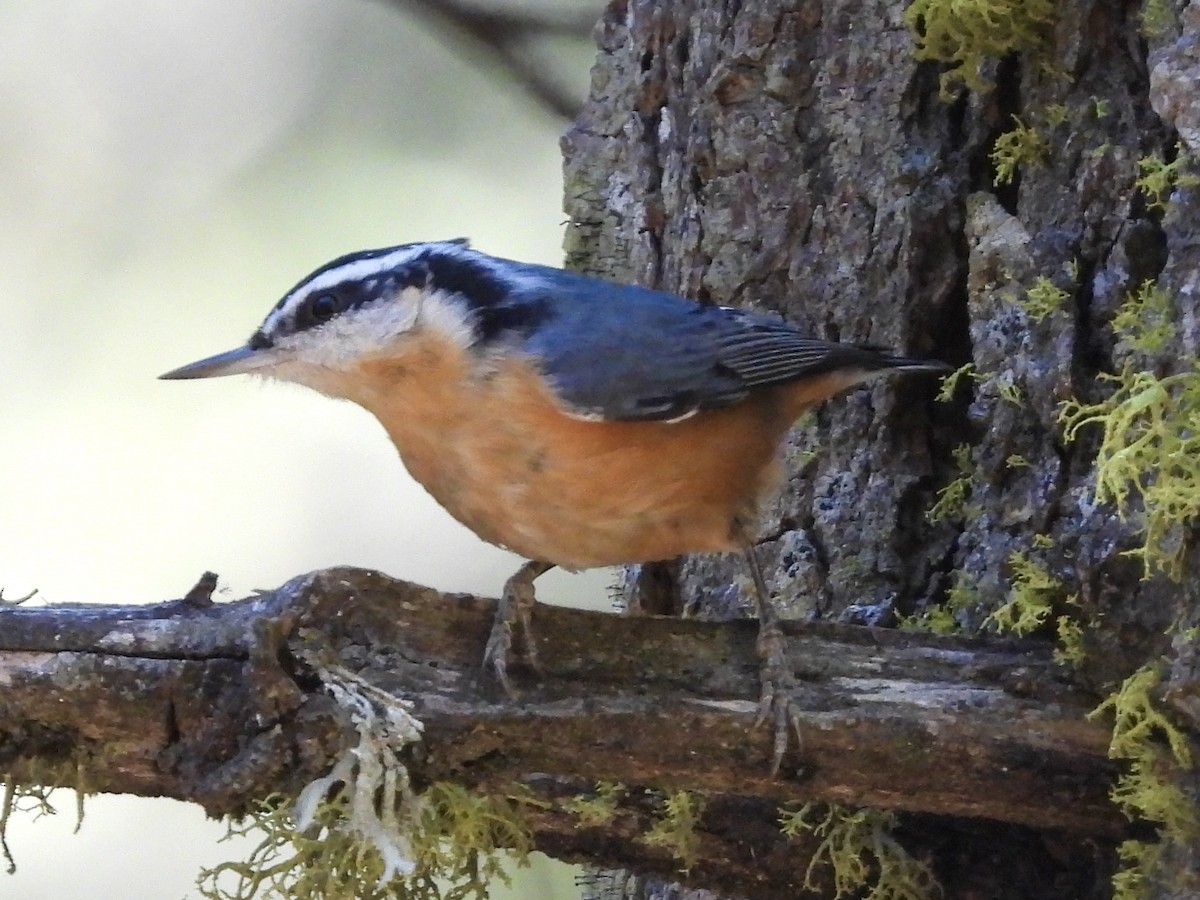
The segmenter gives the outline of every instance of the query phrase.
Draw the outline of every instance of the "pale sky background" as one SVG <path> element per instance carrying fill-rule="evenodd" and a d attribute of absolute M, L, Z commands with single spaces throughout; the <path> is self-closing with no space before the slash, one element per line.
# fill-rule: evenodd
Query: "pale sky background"
<path fill-rule="evenodd" d="M 370 567 L 444 589 L 495 594 L 519 561 L 460 528 L 405 475 L 381 429 L 365 411 L 294 388 L 235 378 L 193 383 L 155 381 L 164 370 L 239 345 L 289 286 L 330 258 L 356 249 L 463 236 L 493 254 L 555 264 L 561 261 L 561 123 L 536 109 L 496 75 L 454 58 L 417 22 L 369 0 L 8 0 L 0 3 L 0 219 L 0 586 L 10 598 L 36 588 L 47 602 L 150 602 L 182 595 L 205 569 L 220 573 L 224 599 L 278 585 L 296 574 L 339 563 Z M 19 865 L 17 876 L 0 875 L 0 899 L 190 898 L 199 868 L 237 855 L 196 806 L 108 796 L 91 800 L 82 830 L 74 836 L 73 800 L 62 792 L 59 816 L 10 823 L 9 842 Z M 604 572 L 575 577 L 554 573 L 538 583 L 542 596 L 603 600 Z M 508 897 L 575 897 L 568 870 L 530 873 Z M 551 50 L 556 65 L 583 96 L 591 50 Z"/>

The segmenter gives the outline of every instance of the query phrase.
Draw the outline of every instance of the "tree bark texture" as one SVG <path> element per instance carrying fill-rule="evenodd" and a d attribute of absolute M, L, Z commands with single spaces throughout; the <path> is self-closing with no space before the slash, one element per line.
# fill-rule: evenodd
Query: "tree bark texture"
<path fill-rule="evenodd" d="M 1197 681 L 1198 565 L 1192 523 L 1179 524 L 1172 537 L 1186 548 L 1182 578 L 1144 577 L 1141 561 L 1124 554 L 1140 544 L 1138 517 L 1095 502 L 1096 430 L 1065 441 L 1058 410 L 1067 397 L 1093 402 L 1113 391 L 1101 376 L 1123 366 L 1112 319 L 1129 294 L 1147 279 L 1171 296 L 1172 335 L 1163 348 L 1135 357 L 1136 366 L 1164 376 L 1193 368 L 1199 341 L 1200 190 L 1176 184 L 1159 208 L 1137 186 L 1139 159 L 1200 153 L 1200 3 L 1144 4 L 1109 0 L 1059 2 L 1044 45 L 986 60 L 981 73 L 992 88 L 938 96 L 942 63 L 916 60 L 903 0 L 612 2 L 598 30 L 600 50 L 589 103 L 564 140 L 570 262 L 583 270 L 720 303 L 772 309 L 823 338 L 865 342 L 975 367 L 979 377 L 947 403 L 933 401 L 937 386 L 921 379 L 895 379 L 833 401 L 797 427 L 788 448 L 789 480 L 759 522 L 760 552 L 780 604 L 794 618 L 886 621 L 937 606 L 953 585 L 969 585 L 974 600 L 957 618 L 970 631 L 1011 594 L 1014 553 L 1032 559 L 1077 598 L 1088 628 L 1079 678 L 1105 691 L 1148 660 L 1167 655 L 1173 708 L 1194 730 L 1200 722 Z M 741 613 L 738 560 L 691 558 L 667 571 L 634 570 L 631 591 L 655 584 L 656 599 L 629 598 L 634 608 L 697 608 L 719 618 Z M 1020 164 L 1011 183 L 996 184 L 996 138 L 1024 122 L 1047 142 L 1043 157 Z M 925 521 L 938 489 L 960 474 L 952 451 L 967 445 L 970 477 L 964 513 L 936 523 Z M 1068 294 L 1060 309 L 1038 319 L 1016 303 L 1043 276 Z M 1178 866 L 1198 874 L 1195 858 Z"/>
<path fill-rule="evenodd" d="M 707 798 L 693 878 L 747 896 L 797 896 L 811 843 L 786 841 L 777 824 L 781 805 L 813 799 L 902 810 L 914 851 L 932 853 L 954 833 L 963 859 L 988 853 L 997 832 L 1048 856 L 1047 835 L 1072 836 L 1107 846 L 1125 827 L 1106 797 L 1116 767 L 1106 757 L 1107 731 L 1082 717 L 1095 700 L 1064 682 L 1045 645 L 1031 642 L 985 642 L 816 623 L 789 627 L 788 654 L 806 676 L 804 745 L 776 780 L 768 776 L 771 734 L 753 726 L 758 691 L 754 623 L 628 617 L 548 607 L 538 609 L 537 636 L 544 677 L 523 678 L 520 702 L 501 699 L 477 666 L 494 610 L 493 601 L 464 595 L 449 596 L 363 570 L 339 569 L 298 578 L 276 591 L 233 603 L 206 606 L 179 600 L 153 607 L 0 608 L 0 769 L 23 781 L 82 781 L 84 788 L 197 801 L 214 815 L 236 813 L 275 790 L 291 794 L 329 770 L 352 731 L 305 659 L 332 658 L 386 691 L 413 701 L 426 736 L 409 770 L 418 785 L 445 778 L 494 792 L 521 783 L 552 802 L 588 793 L 600 781 L 621 782 L 630 798 L 611 825 L 586 828 L 560 808 L 530 809 L 540 846 L 555 855 L 672 874 L 679 862 L 638 842 L 654 821 L 655 807 L 637 788 L 701 791 Z"/>

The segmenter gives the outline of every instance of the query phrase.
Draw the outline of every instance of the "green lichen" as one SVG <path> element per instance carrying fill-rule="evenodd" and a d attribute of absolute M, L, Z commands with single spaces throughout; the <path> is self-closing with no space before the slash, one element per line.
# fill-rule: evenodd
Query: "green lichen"
<path fill-rule="evenodd" d="M 984 625 L 992 624 L 999 632 L 1024 636 L 1037 630 L 1048 621 L 1056 604 L 1074 602 L 1074 596 L 1064 596 L 1064 587 L 1062 581 L 1052 575 L 1022 552 L 1014 552 L 1009 558 L 1009 564 L 1012 571 L 1012 584 L 1007 602 L 987 616 Z"/>
<path fill-rule="evenodd" d="M 3 783 L 4 789 L 3 795 L 0 799 L 0 853 L 10 875 L 16 872 L 17 867 L 7 839 L 7 829 L 13 814 L 31 815 L 34 820 L 49 815 L 54 815 L 57 811 L 49 800 L 55 788 L 47 788 L 37 785 L 23 785 L 19 784 L 7 777 Z"/>
<path fill-rule="evenodd" d="M 938 491 L 936 501 L 926 514 L 926 518 L 929 523 L 936 523 L 962 517 L 968 513 L 967 502 L 972 481 L 973 469 L 970 458 L 971 448 L 969 444 L 961 444 L 951 453 L 960 474 Z"/>
<path fill-rule="evenodd" d="M 1053 653 L 1053 658 L 1059 665 L 1077 666 L 1083 663 L 1086 657 L 1084 640 L 1085 630 L 1082 624 L 1071 616 L 1061 615 L 1056 620 L 1056 647 Z"/>
<path fill-rule="evenodd" d="M 798 449 L 791 456 L 792 469 L 797 471 L 805 468 L 818 459 L 820 455 L 818 450 L 812 448 Z"/>
<path fill-rule="evenodd" d="M 1026 468 L 1031 468 L 1031 464 L 1026 457 L 1020 454 L 1012 454 L 1005 459 L 1005 466 L 1011 469 Z"/>
<path fill-rule="evenodd" d="M 1067 106 L 1063 104 L 1051 104 L 1046 107 L 1044 111 L 1044 119 L 1048 126 L 1053 128 L 1063 124 L 1069 120 L 1069 110 Z"/>
<path fill-rule="evenodd" d="M 951 67 L 941 75 L 941 91 L 944 98 L 951 98 L 961 86 L 983 93 L 993 86 L 981 75 L 980 68 L 987 58 L 997 59 L 1021 50 L 1044 48 L 1056 16 L 1056 8 L 1052 0 L 914 0 L 905 12 L 904 20 L 916 39 L 915 58 L 946 63 Z"/>
<path fill-rule="evenodd" d="M 1118 336 L 1120 345 L 1141 352 L 1154 353 L 1163 350 L 1177 333 L 1170 294 L 1156 286 L 1153 280 L 1147 279 L 1134 291 L 1130 293 L 1118 309 L 1112 321 L 1112 327 Z"/>
<path fill-rule="evenodd" d="M 959 570 L 954 584 L 947 593 L 945 599 L 942 603 L 927 609 L 918 614 L 902 618 L 898 624 L 900 630 L 940 634 L 951 634 L 961 631 L 960 616 L 977 606 L 979 601 L 979 592 L 977 583 L 963 572 Z"/>
<path fill-rule="evenodd" d="M 1014 116 L 1015 128 L 997 137 L 989 157 L 996 172 L 993 181 L 996 186 L 1008 185 L 1013 181 L 1018 167 L 1023 165 L 1028 167 L 1041 166 L 1049 158 L 1050 144 L 1035 128 L 1026 125 L 1018 118 Z"/>
<path fill-rule="evenodd" d="M 1157 842 L 1125 840 L 1117 848 L 1119 866 L 1111 880 L 1113 888 L 1112 900 L 1144 900 L 1149 887 L 1149 876 L 1160 868 L 1162 856 L 1162 845 Z"/>
<path fill-rule="evenodd" d="M 1111 714 L 1114 721 L 1109 750 L 1109 757 L 1134 759 L 1142 756 L 1146 748 L 1152 746 L 1160 739 L 1165 739 L 1172 757 L 1181 768 L 1191 768 L 1192 758 L 1187 738 L 1158 708 L 1157 703 L 1151 693 L 1161 681 L 1162 673 L 1159 665 L 1151 663 L 1142 667 L 1127 678 L 1118 689 L 1089 714 L 1089 718 L 1094 719 Z"/>
<path fill-rule="evenodd" d="M 376 844 L 345 827 L 353 812 L 352 790 L 339 790 L 315 804 L 304 828 L 298 828 L 290 799 L 277 795 L 258 803 L 241 822 L 229 825 L 228 838 L 246 836 L 260 841 L 244 861 L 223 863 L 200 874 L 200 896 L 214 900 L 247 900 L 251 898 L 281 896 L 306 900 L 382 900 L 389 897 L 398 900 L 486 900 L 492 879 L 509 882 L 501 849 L 507 849 L 520 864 L 532 849 L 531 837 L 516 805 L 504 798 L 479 795 L 452 783 L 434 783 L 422 795 L 406 836 L 412 867 L 398 877 L 389 871 L 384 855 Z"/>
<path fill-rule="evenodd" d="M 1165 210 L 1171 195 L 1176 188 L 1200 185 L 1200 176 L 1184 170 L 1191 166 L 1191 159 L 1183 144 L 1177 144 L 1175 159 L 1168 164 L 1161 156 L 1153 155 L 1141 158 L 1137 162 L 1140 175 L 1135 181 L 1135 187 L 1141 191 L 1145 197 L 1149 209 Z"/>
<path fill-rule="evenodd" d="M 1044 276 L 1039 276 L 1035 281 L 1034 285 L 1027 290 L 1024 298 L 1017 300 L 1017 305 L 1033 320 L 1040 321 L 1065 308 L 1066 301 L 1071 297 L 1069 292 L 1058 287 L 1054 283 Z"/>
<path fill-rule="evenodd" d="M 941 894 L 940 886 L 926 863 L 911 856 L 892 834 L 896 821 L 895 813 L 866 809 L 855 810 L 835 805 L 808 803 L 797 810 L 780 810 L 780 829 L 791 839 L 807 833 L 820 840 L 806 871 L 804 887 L 814 893 L 822 889 L 816 875 L 825 866 L 831 870 L 835 892 L 833 900 L 852 896 L 868 900 L 924 900 Z"/>
<path fill-rule="evenodd" d="M 1139 31 L 1145 38 L 1156 39 L 1164 38 L 1174 32 L 1178 25 L 1175 13 L 1171 3 L 1166 0 L 1145 0 L 1139 15 Z"/>
<path fill-rule="evenodd" d="M 565 803 L 563 808 L 578 817 L 581 827 L 593 827 L 607 825 L 615 817 L 620 799 L 625 793 L 626 789 L 623 785 L 613 782 L 598 782 L 593 794 L 580 794 Z"/>
<path fill-rule="evenodd" d="M 0 774 L 0 857 L 10 875 L 16 873 L 17 865 L 8 843 L 7 829 L 14 815 L 31 816 L 34 821 L 43 817 L 56 815 L 58 810 L 53 801 L 54 794 L 60 790 L 74 791 L 76 819 L 75 833 L 81 829 L 85 814 L 85 799 L 91 792 L 87 772 L 89 756 L 81 752 L 64 760 L 51 762 L 35 761 L 26 765 L 23 778 L 19 780 L 10 772 Z M 30 598 L 31 594 L 16 601 L 4 601 L 8 603 L 20 603 Z"/>
<path fill-rule="evenodd" d="M 435 783 L 418 795 L 412 787 L 402 754 L 420 740 L 422 728 L 408 702 L 383 691 L 346 669 L 308 658 L 327 692 L 348 715 L 358 733 L 358 744 L 346 750 L 326 775 L 314 780 L 291 802 L 278 795 L 256 805 L 244 820 L 230 826 L 230 835 L 258 835 L 259 843 L 245 861 L 224 863 L 200 874 L 200 894 L 210 900 L 248 900 L 260 896 L 283 896 L 316 900 L 387 897 L 402 900 L 485 900 L 491 879 L 506 877 L 500 852 L 504 848 L 521 863 L 533 845 L 518 803 L 509 797 L 477 794 L 453 783 Z"/>
<path fill-rule="evenodd" d="M 1160 868 L 1166 849 L 1171 846 L 1192 847 L 1200 838 L 1200 829 L 1195 802 L 1171 780 L 1171 772 L 1192 769 L 1193 757 L 1186 736 L 1159 709 L 1153 694 L 1162 677 L 1161 667 L 1151 662 L 1132 674 L 1090 714 L 1089 719 L 1112 714 L 1114 722 L 1109 757 L 1130 760 L 1129 768 L 1113 788 L 1112 798 L 1130 820 L 1154 823 L 1158 830 L 1158 841 L 1127 840 L 1119 846 L 1120 867 L 1113 877 L 1114 900 L 1141 900 Z"/>
<path fill-rule="evenodd" d="M 641 839 L 646 845 L 666 849 L 681 865 L 681 871 L 689 871 L 699 859 L 699 835 L 698 828 L 705 805 L 704 798 L 697 794 L 685 791 L 677 791 L 667 796 L 663 803 L 663 814 Z"/>
<path fill-rule="evenodd" d="M 1128 365 L 1118 375 L 1104 376 L 1117 387 L 1108 399 L 1091 405 L 1067 400 L 1059 411 L 1066 441 L 1075 441 L 1082 429 L 1093 424 L 1103 429 L 1095 466 L 1096 500 L 1114 505 L 1122 519 L 1136 514 L 1144 541 L 1141 547 L 1129 553 L 1142 557 L 1145 578 L 1160 570 L 1177 580 L 1182 576 L 1185 545 L 1181 527 L 1200 516 L 1200 369 L 1194 365 L 1188 371 L 1161 378 L 1149 372 L 1132 370 Z"/>
<path fill-rule="evenodd" d="M 1190 839 L 1197 831 L 1196 809 L 1186 794 L 1179 786 L 1164 780 L 1162 761 L 1157 754 L 1144 753 L 1132 761 L 1128 772 L 1119 779 L 1111 794 L 1113 800 L 1130 819 L 1154 822 L 1160 826 L 1162 834 L 1172 840 Z"/>
<path fill-rule="evenodd" d="M 793 423 L 791 442 L 792 448 L 789 459 L 791 471 L 799 471 L 805 468 L 820 458 L 822 444 L 817 429 L 818 422 L 812 412 L 807 412 Z"/>
<path fill-rule="evenodd" d="M 1024 394 L 1020 387 L 1015 383 L 1012 373 L 1005 372 L 996 377 L 992 383 L 1001 399 L 1018 406 L 1024 405 Z"/>
<path fill-rule="evenodd" d="M 943 377 L 939 391 L 935 399 L 940 402 L 951 402 L 960 383 L 966 378 L 976 379 L 980 377 L 976 372 L 974 363 L 969 362 Z"/>

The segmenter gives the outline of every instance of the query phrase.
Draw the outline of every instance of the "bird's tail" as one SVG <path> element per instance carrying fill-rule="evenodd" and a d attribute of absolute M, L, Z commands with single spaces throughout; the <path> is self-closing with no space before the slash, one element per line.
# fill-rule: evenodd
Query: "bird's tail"
<path fill-rule="evenodd" d="M 954 370 L 954 366 L 937 360 L 933 360 L 909 358 L 881 352 L 876 357 L 875 364 L 878 368 L 897 369 L 915 372 L 948 373 Z"/>

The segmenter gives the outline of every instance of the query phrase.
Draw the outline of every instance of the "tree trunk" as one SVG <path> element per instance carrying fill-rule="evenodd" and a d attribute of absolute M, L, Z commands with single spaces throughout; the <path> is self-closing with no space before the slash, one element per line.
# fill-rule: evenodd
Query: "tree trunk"
<path fill-rule="evenodd" d="M 1200 151 L 1200 4 L 1079 0 L 1044 5 L 1047 22 L 1035 22 L 1039 3 L 987 4 L 992 24 L 969 20 L 972 4 L 956 3 L 965 64 L 918 58 L 912 24 L 936 58 L 950 3 L 914 3 L 925 15 L 907 24 L 901 0 L 726 3 L 631 0 L 611 5 L 598 31 L 601 50 L 589 105 L 565 139 L 569 260 L 581 269 L 717 302 L 774 309 L 821 337 L 866 342 L 975 367 L 947 403 L 934 401 L 937 384 L 900 378 L 831 402 L 796 428 L 788 450 L 790 481 L 759 524 L 760 548 L 780 604 L 794 618 L 887 622 L 952 601 L 959 628 L 973 632 L 1036 571 L 1048 578 L 1049 629 L 1061 615 L 1085 627 L 1077 678 L 1105 693 L 1145 663 L 1167 656 L 1166 695 L 1185 725 L 1200 726 L 1195 629 L 1200 620 L 1191 512 L 1167 519 L 1159 551 L 1183 550 L 1173 578 L 1127 554 L 1145 543 L 1144 525 L 1157 512 L 1133 490 L 1124 509 L 1097 500 L 1097 426 L 1068 439 L 1059 416 L 1065 399 L 1098 402 L 1114 393 L 1106 374 L 1142 370 L 1158 376 L 1193 372 L 1200 334 L 1197 193 L 1185 176 L 1156 194 L 1137 185 L 1150 159 L 1168 162 Z M 700 609 L 720 618 L 741 613 L 736 559 L 685 559 L 665 599 L 629 600 L 632 607 Z M 1131 346 L 1117 316 L 1122 304 L 1148 280 L 1167 297 L 1167 336 L 1157 347 Z M 1023 855 L 1021 844 L 996 841 L 987 887 L 948 891 L 950 896 L 1004 896 L 1008 866 Z M 1200 871 L 1190 852 L 1177 848 L 1152 890 L 1166 897 Z M 939 489 L 961 478 L 962 502 L 931 524 L 926 517 Z M 1173 766 L 1169 779 L 1195 793 L 1195 775 Z M 1029 895 L 1051 896 L 1052 867 Z M 654 580 L 645 566 L 630 581 L 633 590 Z M 1167 415 L 1195 415 L 1176 395 Z"/>

